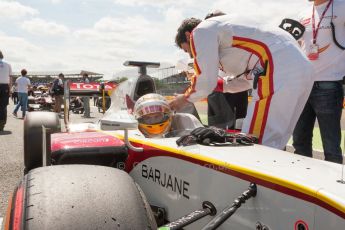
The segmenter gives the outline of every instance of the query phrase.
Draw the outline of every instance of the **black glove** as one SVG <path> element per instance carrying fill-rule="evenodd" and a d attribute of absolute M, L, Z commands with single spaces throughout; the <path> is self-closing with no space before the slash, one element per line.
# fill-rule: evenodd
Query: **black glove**
<path fill-rule="evenodd" d="M 257 144 L 258 142 L 258 138 L 255 136 L 249 134 L 241 133 L 237 133 L 235 134 L 231 134 L 229 138 L 228 137 L 228 141 L 233 142 L 235 142 L 242 145 L 250 145 Z"/>
<path fill-rule="evenodd" d="M 211 126 L 209 127 L 201 127 L 194 129 L 191 133 L 191 135 L 195 136 L 197 140 L 198 143 L 203 144 L 208 144 L 212 142 L 222 143 L 226 142 L 226 137 L 225 139 L 226 133 L 227 132 L 223 129 L 218 128 Z"/>
<path fill-rule="evenodd" d="M 185 146 L 192 145 L 197 143 L 201 144 L 208 145 L 213 142 L 221 143 L 225 143 L 226 141 L 226 131 L 222 129 L 214 127 L 201 127 L 194 129 L 189 135 L 185 135 L 179 138 L 176 142 L 178 146 Z"/>
<path fill-rule="evenodd" d="M 258 138 L 252 135 L 243 133 L 227 133 L 226 130 L 218 128 L 212 126 L 210 127 L 200 127 L 193 130 L 191 134 L 185 135 L 179 138 L 176 142 L 178 146 L 187 146 L 197 144 L 208 145 L 213 144 L 211 145 L 224 146 L 224 145 L 231 146 L 252 145 L 258 143 Z"/>
<path fill-rule="evenodd" d="M 196 137 L 190 134 L 182 136 L 177 140 L 176 139 L 176 144 L 179 146 L 187 146 L 197 144 L 197 140 Z"/>

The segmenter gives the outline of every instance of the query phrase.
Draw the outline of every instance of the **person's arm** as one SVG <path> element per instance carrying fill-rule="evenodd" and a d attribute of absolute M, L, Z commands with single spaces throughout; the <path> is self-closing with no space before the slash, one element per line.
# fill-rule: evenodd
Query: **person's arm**
<path fill-rule="evenodd" d="M 10 96 L 12 93 L 12 88 L 13 84 L 12 69 L 10 64 L 9 66 L 9 90 L 10 88 L 9 92 Z"/>
<path fill-rule="evenodd" d="M 28 90 L 31 90 L 32 89 L 30 80 L 27 78 L 28 82 L 28 86 L 27 84 Z"/>
<path fill-rule="evenodd" d="M 221 88 L 223 93 L 236 93 L 245 91 L 251 89 L 253 84 L 252 80 L 248 80 L 244 78 L 238 78 L 232 79 L 232 78 L 228 76 L 226 77 L 225 77 Z"/>
<path fill-rule="evenodd" d="M 219 43 L 218 32 L 214 26 L 210 25 L 207 25 L 200 28 L 196 28 L 191 35 L 191 48 L 194 59 L 194 65 L 195 73 L 191 80 L 191 85 L 186 91 L 184 95 L 187 100 L 191 102 L 195 102 L 207 97 L 214 89 L 216 87 L 219 68 L 219 53 L 218 55 Z"/>
<path fill-rule="evenodd" d="M 10 97 L 12 94 L 13 92 L 14 94 L 13 81 L 11 74 L 9 77 L 9 93 Z"/>
<path fill-rule="evenodd" d="M 11 74 L 9 77 L 9 87 L 12 88 L 13 84 L 13 78 Z"/>

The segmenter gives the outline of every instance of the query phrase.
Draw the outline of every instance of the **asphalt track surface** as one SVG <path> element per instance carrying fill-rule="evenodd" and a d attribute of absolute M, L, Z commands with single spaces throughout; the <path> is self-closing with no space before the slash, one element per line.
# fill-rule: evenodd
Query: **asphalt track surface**
<path fill-rule="evenodd" d="M 8 200 L 10 195 L 13 191 L 15 187 L 19 182 L 23 175 L 23 119 L 15 118 L 12 114 L 14 107 L 13 103 L 11 101 L 8 107 L 8 120 L 4 132 L 0 133 L 0 203 L 0 223 L 2 220 L 2 216 L 4 218 L 7 207 Z M 90 100 L 91 110 L 91 118 L 82 118 L 80 114 L 71 114 L 70 117 L 73 123 L 89 122 L 93 122 L 97 120 L 102 117 L 102 114 L 98 112 L 96 107 L 92 106 L 93 104 L 93 100 Z M 206 106 L 204 105 L 207 103 L 202 103 L 196 105 L 198 109 L 204 110 Z M 315 152 L 313 157 L 323 159 L 322 153 Z M 343 112 L 342 124 L 343 130 L 345 126 L 345 116 Z M 288 147 L 287 151 L 292 151 L 292 147 Z M 20 112 L 17 114 L 20 115 Z"/>

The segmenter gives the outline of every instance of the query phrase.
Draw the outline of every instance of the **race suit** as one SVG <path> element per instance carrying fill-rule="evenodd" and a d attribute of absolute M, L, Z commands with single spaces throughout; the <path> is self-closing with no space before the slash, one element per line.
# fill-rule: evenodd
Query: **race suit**
<path fill-rule="evenodd" d="M 191 32 L 191 50 L 194 57 L 194 64 L 195 74 L 191 81 L 191 85 L 184 94 L 189 102 L 195 102 L 206 97 L 216 88 L 219 69 L 223 70 L 227 75 L 236 77 L 251 70 L 246 76 L 253 79 L 253 99 L 249 105 L 247 115 L 243 125 L 242 132 L 253 134 L 257 136 L 261 144 L 275 148 L 283 149 L 287 143 L 306 102 L 313 83 L 311 77 L 313 71 L 310 62 L 299 48 L 297 43 L 291 35 L 279 28 L 268 30 L 243 25 L 233 24 L 230 16 L 222 16 L 209 19 L 202 22 Z"/>

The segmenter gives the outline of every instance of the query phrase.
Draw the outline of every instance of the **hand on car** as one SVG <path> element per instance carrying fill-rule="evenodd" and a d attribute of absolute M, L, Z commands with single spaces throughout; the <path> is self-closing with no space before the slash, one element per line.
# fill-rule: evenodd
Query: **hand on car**
<path fill-rule="evenodd" d="M 178 94 L 173 100 L 169 102 L 169 107 L 170 105 L 171 109 L 176 111 L 179 110 L 188 104 L 188 102 L 186 98 L 183 94 Z"/>

